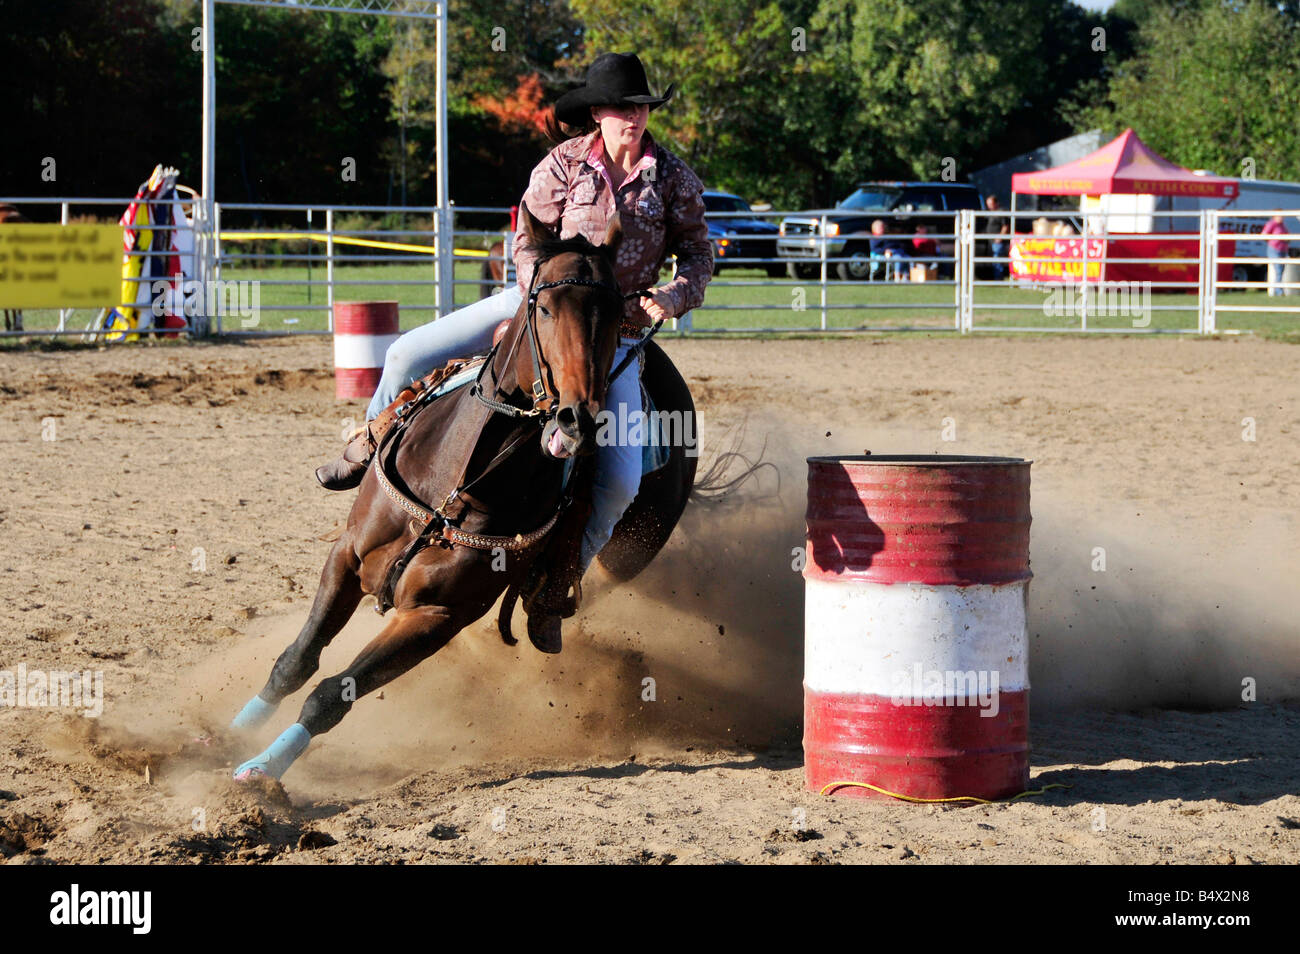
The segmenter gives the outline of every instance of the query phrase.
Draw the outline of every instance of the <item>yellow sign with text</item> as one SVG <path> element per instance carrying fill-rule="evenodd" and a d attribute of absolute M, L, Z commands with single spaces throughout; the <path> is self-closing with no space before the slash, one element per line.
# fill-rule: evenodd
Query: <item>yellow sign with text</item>
<path fill-rule="evenodd" d="M 8 223 L 0 225 L 0 307 L 12 309 L 33 308 L 94 308 L 117 305 L 122 285 L 123 233 L 119 225 L 75 225 Z"/>

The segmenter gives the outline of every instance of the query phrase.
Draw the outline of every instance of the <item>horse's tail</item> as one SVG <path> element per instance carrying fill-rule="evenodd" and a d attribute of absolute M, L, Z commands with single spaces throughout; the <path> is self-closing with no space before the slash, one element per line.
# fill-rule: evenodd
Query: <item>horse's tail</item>
<path fill-rule="evenodd" d="M 697 477 L 690 492 L 690 500 L 706 503 L 720 503 L 751 480 L 757 480 L 757 475 L 769 467 L 776 477 L 776 489 L 769 496 L 780 497 L 780 472 L 774 463 L 763 458 L 766 452 L 766 439 L 754 460 L 739 450 L 745 434 L 744 424 L 732 429 L 727 448 L 716 453 L 702 474 Z"/>

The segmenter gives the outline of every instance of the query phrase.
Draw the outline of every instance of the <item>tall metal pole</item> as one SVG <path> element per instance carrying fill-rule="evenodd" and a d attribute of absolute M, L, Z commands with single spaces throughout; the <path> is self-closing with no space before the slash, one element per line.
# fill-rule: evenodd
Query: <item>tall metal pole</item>
<path fill-rule="evenodd" d="M 216 78 L 215 71 L 214 0 L 203 0 L 202 23 L 202 50 L 204 83 L 202 99 L 203 122 L 202 143 L 202 198 L 209 203 L 214 199 L 215 117 Z"/>
<path fill-rule="evenodd" d="M 199 307 L 205 332 L 211 316 L 207 314 L 207 283 L 213 279 L 211 273 L 215 256 L 215 146 L 216 130 L 215 117 L 216 101 L 215 38 L 214 0 L 203 0 L 202 25 L 203 90 L 202 101 L 203 120 L 202 141 L 202 180 L 201 189 L 202 221 L 208 234 L 204 236 L 197 234 L 201 262 L 199 266 L 201 287 Z"/>
<path fill-rule="evenodd" d="M 440 0 L 438 7 L 436 37 L 437 50 L 436 105 L 436 164 L 438 219 L 436 269 L 436 306 L 439 317 L 454 311 L 453 256 L 452 217 L 450 213 L 447 148 L 447 49 L 448 29 L 447 24 L 448 0 Z"/>

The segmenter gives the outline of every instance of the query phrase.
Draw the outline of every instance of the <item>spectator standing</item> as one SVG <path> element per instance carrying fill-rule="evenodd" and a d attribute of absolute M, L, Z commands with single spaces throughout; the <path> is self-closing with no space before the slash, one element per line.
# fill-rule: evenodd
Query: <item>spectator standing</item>
<path fill-rule="evenodd" d="M 1285 239 L 1269 239 L 1267 243 L 1268 271 L 1268 295 L 1271 297 L 1283 294 L 1283 290 L 1279 287 L 1282 281 L 1283 270 L 1289 247 L 1289 241 Z M 1287 230 L 1281 215 L 1273 215 L 1265 225 L 1262 231 L 1263 235 L 1287 234 Z"/>
<path fill-rule="evenodd" d="M 984 240 L 988 257 L 1007 258 L 1010 229 L 1009 220 L 1004 216 L 992 215 L 986 216 L 980 233 L 999 237 Z M 1004 280 L 1008 273 L 1008 263 L 1003 261 L 989 263 L 988 273 L 995 280 Z M 1000 211 L 1000 203 L 996 196 L 991 195 L 986 198 L 985 205 L 987 212 L 994 213 Z"/>

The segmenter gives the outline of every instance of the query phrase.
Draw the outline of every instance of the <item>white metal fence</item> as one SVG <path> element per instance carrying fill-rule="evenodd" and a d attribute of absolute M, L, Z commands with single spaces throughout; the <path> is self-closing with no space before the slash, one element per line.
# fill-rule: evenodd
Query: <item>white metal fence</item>
<path fill-rule="evenodd" d="M 1300 211 L 1160 213 L 1174 232 L 1141 234 L 1109 228 L 1119 213 L 934 212 L 880 213 L 882 234 L 837 232 L 843 211 L 710 213 L 717 270 L 704 305 L 673 323 L 679 334 L 918 330 L 1164 333 L 1209 334 L 1234 330 L 1262 315 L 1275 324 L 1292 320 L 1300 305 L 1275 296 L 1300 295 L 1300 259 L 1270 257 L 1259 237 L 1247 234 L 1274 213 L 1299 222 Z M 398 299 L 406 328 L 433 319 L 510 283 L 508 208 L 263 205 L 193 201 L 191 206 L 196 245 L 191 279 L 202 286 L 249 282 L 260 288 L 259 320 L 231 322 L 202 295 L 182 332 L 249 335 L 330 333 L 335 300 Z M 88 214 L 114 220 L 132 199 L 6 198 L 32 220 L 68 223 Z M 26 317 L 23 331 L 1 331 L 0 335 L 84 335 L 99 315 L 55 308 Z M 1011 222 L 1012 235 L 995 235 L 981 230 L 991 213 Z M 1300 243 L 1300 227 L 1270 239 Z M 497 264 L 495 279 L 482 274 L 489 263 Z"/>

